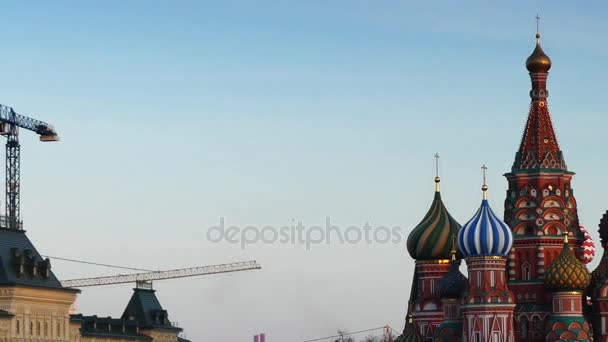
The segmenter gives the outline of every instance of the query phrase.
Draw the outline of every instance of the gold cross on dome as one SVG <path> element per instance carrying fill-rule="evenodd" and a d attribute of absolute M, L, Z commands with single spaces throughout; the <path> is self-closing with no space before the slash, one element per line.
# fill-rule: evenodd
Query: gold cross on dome
<path fill-rule="evenodd" d="M 435 176 L 438 177 L 439 175 L 439 159 L 440 157 L 438 153 L 437 152 L 434 156 L 435 160 Z"/>

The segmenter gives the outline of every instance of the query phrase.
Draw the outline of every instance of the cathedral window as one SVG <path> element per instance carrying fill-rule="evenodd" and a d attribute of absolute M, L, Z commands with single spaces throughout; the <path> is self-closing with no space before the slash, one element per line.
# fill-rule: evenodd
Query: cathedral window
<path fill-rule="evenodd" d="M 479 270 L 477 273 L 477 287 L 480 288 L 481 288 L 481 273 Z"/>
<path fill-rule="evenodd" d="M 41 323 L 39 322 L 37 322 L 37 335 L 40 336 L 41 334 Z"/>
<path fill-rule="evenodd" d="M 30 321 L 29 334 L 32 335 L 33 335 L 33 323 L 34 322 Z"/>
<path fill-rule="evenodd" d="M 21 329 L 20 324 L 20 320 L 17 320 L 16 323 L 16 330 L 17 334 L 20 334 L 21 330 L 20 327 Z"/>
<path fill-rule="evenodd" d="M 521 321 L 520 327 L 521 331 L 521 336 L 522 338 L 526 338 L 528 334 L 528 321 L 526 316 L 522 316 Z"/>
<path fill-rule="evenodd" d="M 493 289 L 495 286 L 495 273 L 496 272 L 492 271 L 490 273 L 490 285 Z"/>
<path fill-rule="evenodd" d="M 530 280 L 531 278 L 531 267 L 529 263 L 527 261 L 522 264 L 522 280 Z"/>

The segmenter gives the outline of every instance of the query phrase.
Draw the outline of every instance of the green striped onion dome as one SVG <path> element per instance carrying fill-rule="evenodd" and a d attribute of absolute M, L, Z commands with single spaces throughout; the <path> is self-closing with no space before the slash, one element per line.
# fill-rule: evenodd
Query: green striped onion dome
<path fill-rule="evenodd" d="M 411 257 L 416 260 L 428 260 L 451 259 L 451 250 L 454 244 L 453 237 L 457 236 L 460 225 L 448 212 L 442 201 L 438 188 L 430 208 L 423 219 L 413 230 L 409 235 L 407 241 L 407 248 Z M 455 245 L 454 248 L 459 248 Z"/>
<path fill-rule="evenodd" d="M 587 268 L 571 251 L 568 242 L 567 235 L 564 240 L 563 250 L 550 266 L 545 275 L 544 283 L 547 288 L 552 291 L 581 291 L 586 289 L 590 283 L 591 279 L 591 275 Z"/>

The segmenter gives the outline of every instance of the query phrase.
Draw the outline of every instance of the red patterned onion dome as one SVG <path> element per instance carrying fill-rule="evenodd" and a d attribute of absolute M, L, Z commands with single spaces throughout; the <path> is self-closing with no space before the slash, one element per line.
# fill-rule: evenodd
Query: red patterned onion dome
<path fill-rule="evenodd" d="M 593 287 L 601 285 L 604 281 L 608 272 L 608 251 L 604 246 L 604 253 L 601 260 L 599 264 L 596 268 L 592 273 L 592 280 L 590 290 L 592 286 Z M 599 232 L 601 240 L 602 245 L 605 246 L 605 243 L 608 242 L 608 211 L 606 211 L 600 221 L 599 228 Z"/>
<path fill-rule="evenodd" d="M 527 58 L 526 63 L 526 67 L 530 73 L 547 73 L 551 67 L 551 61 L 549 57 L 545 54 L 541 47 L 540 42 L 540 35 L 538 32 L 536 35 L 536 46 L 534 50 L 531 55 Z"/>
<path fill-rule="evenodd" d="M 402 335 L 401 335 L 394 341 L 397 342 L 424 342 L 424 338 L 419 334 L 415 326 L 411 317 L 408 317 L 407 321 L 404 328 Z"/>
<path fill-rule="evenodd" d="M 430 208 L 422 220 L 413 230 L 409 235 L 407 241 L 407 249 L 411 257 L 416 260 L 431 260 L 450 259 L 452 246 L 451 237 L 457 234 L 460 228 L 460 224 L 450 215 L 442 201 L 439 189 L 439 177 L 435 177 L 436 187 L 435 195 Z"/>
<path fill-rule="evenodd" d="M 568 242 L 568 236 L 565 234 L 563 248 L 560 254 L 549 267 L 545 275 L 544 283 L 547 288 L 552 291 L 584 291 L 590 283 L 591 279 L 591 276 L 585 265 L 571 252 Z"/>
<path fill-rule="evenodd" d="M 580 231 L 584 234 L 584 239 L 582 244 L 583 252 L 581 257 L 582 261 L 586 264 L 592 261 L 595 255 L 595 245 L 589 233 L 584 226 L 580 225 L 579 226 Z"/>

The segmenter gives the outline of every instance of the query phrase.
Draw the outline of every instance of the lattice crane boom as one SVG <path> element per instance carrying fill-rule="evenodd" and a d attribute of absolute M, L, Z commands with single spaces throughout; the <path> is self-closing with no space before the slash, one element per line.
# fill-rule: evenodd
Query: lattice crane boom
<path fill-rule="evenodd" d="M 60 283 L 65 287 L 82 287 L 99 286 L 128 283 L 145 284 L 157 280 L 171 279 L 215 274 L 237 272 L 241 271 L 261 269 L 261 266 L 254 260 L 250 261 L 222 264 L 170 270 L 119 275 L 97 277 L 65 280 Z"/>
<path fill-rule="evenodd" d="M 0 135 L 7 136 L 6 151 L 6 173 L 5 177 L 6 185 L 5 195 L 6 205 L 6 215 L 0 218 L 0 227 L 7 228 L 18 229 L 22 229 L 20 210 L 20 146 L 18 138 L 18 128 L 26 129 L 34 132 L 40 135 L 40 140 L 44 142 L 58 141 L 59 137 L 53 126 L 41 121 L 16 113 L 11 107 L 0 105 Z"/>
<path fill-rule="evenodd" d="M 40 135 L 41 141 L 56 141 L 59 139 L 57 133 L 52 125 L 17 113 L 11 107 L 5 106 L 0 104 L 0 122 L 17 126 L 17 127 L 26 129 L 34 132 Z"/>

